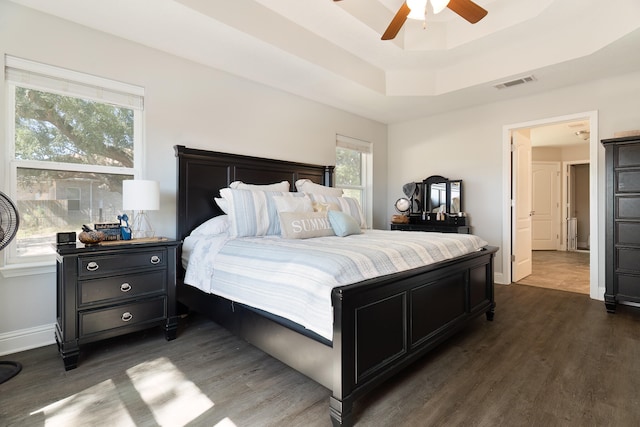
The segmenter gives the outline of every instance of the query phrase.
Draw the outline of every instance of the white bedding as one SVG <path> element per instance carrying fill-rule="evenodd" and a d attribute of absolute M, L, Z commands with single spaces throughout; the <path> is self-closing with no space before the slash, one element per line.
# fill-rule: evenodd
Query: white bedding
<path fill-rule="evenodd" d="M 284 239 L 278 236 L 232 238 L 225 234 L 189 236 L 183 244 L 183 261 L 186 265 L 185 283 L 207 292 L 281 316 L 299 324 L 327 339 L 332 341 L 333 313 L 331 302 L 331 290 L 335 287 L 359 282 L 371 278 L 411 269 L 474 252 L 486 246 L 487 242 L 476 236 L 460 234 L 367 230 L 362 234 L 343 237 L 332 236 L 307 239 Z"/>

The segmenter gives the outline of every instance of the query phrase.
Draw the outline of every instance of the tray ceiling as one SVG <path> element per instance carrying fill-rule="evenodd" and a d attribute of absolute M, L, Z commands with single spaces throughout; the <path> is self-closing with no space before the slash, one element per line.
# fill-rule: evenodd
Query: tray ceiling
<path fill-rule="evenodd" d="M 273 87 L 385 123 L 391 123 L 529 94 L 612 75 L 640 70 L 640 19 L 640 2 L 633 0 L 606 2 L 591 0 L 474 0 L 490 13 L 477 24 L 471 25 L 449 10 L 427 17 L 425 29 L 422 21 L 408 21 L 394 41 L 381 41 L 380 37 L 403 0 L 235 0 L 231 1 L 181 0 L 12 0 L 16 3 L 127 39 Z M 528 75 L 535 75 L 534 82 L 497 90 L 494 85 Z"/>

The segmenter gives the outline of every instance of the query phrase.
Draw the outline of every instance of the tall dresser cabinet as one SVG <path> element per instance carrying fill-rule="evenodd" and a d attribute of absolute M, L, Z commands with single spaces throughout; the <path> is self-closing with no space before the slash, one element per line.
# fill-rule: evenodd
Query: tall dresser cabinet
<path fill-rule="evenodd" d="M 618 302 L 625 301 L 640 303 L 640 136 L 618 138 L 601 140 L 606 150 L 605 164 L 606 174 L 606 280 L 605 303 L 608 312 L 614 313 Z"/>

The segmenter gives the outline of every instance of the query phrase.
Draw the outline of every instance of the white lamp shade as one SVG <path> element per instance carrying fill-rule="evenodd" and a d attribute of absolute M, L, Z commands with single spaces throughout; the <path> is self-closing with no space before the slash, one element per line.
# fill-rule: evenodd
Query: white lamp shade
<path fill-rule="evenodd" d="M 140 211 L 155 210 L 159 210 L 159 184 L 157 181 L 147 180 L 123 180 L 123 210 L 135 210 Z"/>

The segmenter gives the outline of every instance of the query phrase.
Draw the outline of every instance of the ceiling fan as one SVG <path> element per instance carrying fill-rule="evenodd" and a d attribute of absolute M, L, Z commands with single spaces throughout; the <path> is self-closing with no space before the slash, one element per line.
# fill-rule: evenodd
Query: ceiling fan
<path fill-rule="evenodd" d="M 434 14 L 441 12 L 444 8 L 448 8 L 472 24 L 476 23 L 486 16 L 488 12 L 486 10 L 470 0 L 406 0 L 398 11 L 382 36 L 381 40 L 389 40 L 395 38 L 398 33 L 405 22 L 407 18 L 412 19 L 424 20 L 427 13 L 427 4 L 429 1 Z"/>

